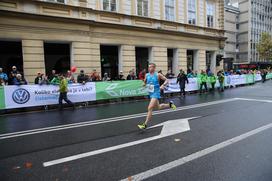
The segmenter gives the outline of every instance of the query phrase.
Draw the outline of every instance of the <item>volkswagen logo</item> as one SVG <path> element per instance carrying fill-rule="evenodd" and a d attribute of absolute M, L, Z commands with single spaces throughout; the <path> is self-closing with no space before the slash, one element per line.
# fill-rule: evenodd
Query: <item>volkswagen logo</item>
<path fill-rule="evenodd" d="M 26 90 L 22 88 L 21 88 L 17 89 L 17 90 L 13 92 L 12 97 L 13 101 L 17 103 L 18 104 L 24 104 L 29 101 L 30 97 L 30 93 Z"/>

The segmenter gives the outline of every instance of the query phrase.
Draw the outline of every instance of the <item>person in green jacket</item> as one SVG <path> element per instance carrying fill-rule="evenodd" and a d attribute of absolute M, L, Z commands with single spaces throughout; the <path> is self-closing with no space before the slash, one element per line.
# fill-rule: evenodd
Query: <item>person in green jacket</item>
<path fill-rule="evenodd" d="M 63 108 L 63 100 L 70 105 L 74 106 L 72 107 L 75 108 L 73 103 L 67 98 L 68 86 L 68 82 L 66 78 L 65 79 L 64 75 L 60 75 L 59 78 L 60 81 L 59 86 L 59 93 L 60 91 L 59 98 L 59 107 L 61 111 Z"/>
<path fill-rule="evenodd" d="M 50 84 L 57 85 L 61 84 L 60 83 L 60 76 L 55 76 L 50 82 Z"/>
<path fill-rule="evenodd" d="M 207 83 L 208 77 L 205 71 L 202 70 L 200 76 L 200 95 L 202 93 L 202 89 L 204 85 L 205 91 L 206 93 L 208 91 L 207 87 Z"/>
<path fill-rule="evenodd" d="M 217 78 L 216 77 L 212 72 L 209 78 L 211 86 L 211 91 L 214 92 L 216 82 Z"/>

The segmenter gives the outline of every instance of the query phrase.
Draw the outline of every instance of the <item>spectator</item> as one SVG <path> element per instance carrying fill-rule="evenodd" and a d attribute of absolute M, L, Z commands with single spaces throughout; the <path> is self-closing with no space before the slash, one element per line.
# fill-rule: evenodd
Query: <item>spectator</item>
<path fill-rule="evenodd" d="M 262 70 L 261 72 L 262 82 L 263 84 L 266 80 L 267 71 L 266 70 Z"/>
<path fill-rule="evenodd" d="M 62 110 L 63 108 L 63 100 L 70 105 L 74 106 L 72 107 L 75 108 L 74 104 L 67 98 L 68 86 L 68 82 L 66 78 L 65 79 L 64 75 L 60 75 L 59 78 L 60 81 L 59 86 L 59 93 L 60 91 L 59 98 L 59 109 Z"/>
<path fill-rule="evenodd" d="M 16 77 L 15 79 L 14 77 L 13 84 L 14 85 L 27 85 L 27 82 L 21 74 L 17 74 Z"/>
<path fill-rule="evenodd" d="M 129 70 L 129 75 L 127 76 L 127 80 L 136 80 L 136 78 L 135 74 L 133 70 L 131 70 L 130 72 Z"/>
<path fill-rule="evenodd" d="M 9 79 L 10 82 L 8 83 L 12 85 L 15 85 L 13 84 L 15 79 L 16 79 L 16 77 L 19 72 L 17 71 L 17 67 L 16 66 L 12 66 L 12 71 L 10 72 Z"/>
<path fill-rule="evenodd" d="M 60 76 L 56 76 L 55 74 L 55 76 L 51 81 L 49 80 L 50 83 L 54 85 L 59 85 L 60 83 Z"/>
<path fill-rule="evenodd" d="M 123 74 L 123 70 L 122 72 L 121 70 L 118 76 L 117 80 L 125 80 L 125 78 Z"/>
<path fill-rule="evenodd" d="M 0 68 L 0 78 L 2 81 L 3 82 L 5 83 L 3 84 L 7 84 L 8 80 L 8 77 L 6 73 L 4 73 L 2 68 Z"/>
<path fill-rule="evenodd" d="M 104 73 L 104 77 L 103 77 L 102 81 L 110 81 L 110 76 L 109 78 L 108 73 Z"/>
<path fill-rule="evenodd" d="M 219 71 L 218 74 L 218 78 L 220 86 L 219 89 L 220 92 L 224 92 L 224 82 L 225 78 L 224 73 L 223 71 Z"/>
<path fill-rule="evenodd" d="M 208 91 L 207 86 L 207 81 L 208 77 L 205 71 L 202 70 L 200 76 L 200 90 L 199 90 L 201 95 L 202 91 L 203 85 L 205 89 L 204 93 L 205 92 L 207 92 Z"/>
<path fill-rule="evenodd" d="M 5 82 L 3 78 L 0 78 L 0 86 L 4 86 L 5 84 Z"/>
<path fill-rule="evenodd" d="M 75 79 L 73 75 L 69 69 L 67 72 L 67 76 L 66 77 L 69 85 L 70 84 L 76 83 Z"/>
<path fill-rule="evenodd" d="M 215 88 L 216 80 L 217 79 L 215 75 L 212 73 L 210 73 L 209 80 L 210 78 L 211 88 L 212 93 L 213 92 Z"/>
<path fill-rule="evenodd" d="M 40 84 L 42 79 L 42 75 L 39 71 L 37 74 L 37 76 L 34 81 L 35 84 Z"/>
<path fill-rule="evenodd" d="M 181 69 L 180 68 L 180 72 L 177 77 L 177 84 L 179 84 L 180 88 L 180 95 L 184 97 L 185 97 L 186 92 L 185 91 L 185 87 L 186 81 L 188 85 L 189 82 L 187 76 L 183 70 Z"/>
<path fill-rule="evenodd" d="M 101 78 L 96 70 L 97 69 L 93 69 L 93 71 L 90 77 L 91 77 L 91 81 L 100 81 L 101 79 Z"/>
<path fill-rule="evenodd" d="M 139 74 L 139 78 L 140 80 L 144 80 L 145 78 L 146 73 L 146 69 L 143 69 Z"/>
<path fill-rule="evenodd" d="M 88 82 L 89 79 L 87 75 L 85 75 L 84 70 L 80 70 L 80 73 L 77 78 L 77 82 L 82 84 L 86 84 L 84 83 Z"/>
<path fill-rule="evenodd" d="M 51 74 L 48 76 L 49 83 L 50 82 L 55 78 L 59 76 L 57 75 L 55 70 L 52 70 Z"/>
<path fill-rule="evenodd" d="M 189 84 L 189 81 L 186 74 L 185 73 L 182 69 L 180 69 L 177 79 L 177 84 L 179 84 L 180 92 L 180 96 L 186 97 L 185 96 L 186 92 L 185 91 L 185 85 L 186 83 Z"/>
<path fill-rule="evenodd" d="M 49 85 L 49 82 L 48 77 L 44 74 L 42 74 L 41 77 L 41 82 L 40 80 L 39 85 Z"/>
<path fill-rule="evenodd" d="M 164 76 L 168 79 L 170 79 L 174 78 L 174 75 L 171 70 L 168 70 L 167 74 Z"/>

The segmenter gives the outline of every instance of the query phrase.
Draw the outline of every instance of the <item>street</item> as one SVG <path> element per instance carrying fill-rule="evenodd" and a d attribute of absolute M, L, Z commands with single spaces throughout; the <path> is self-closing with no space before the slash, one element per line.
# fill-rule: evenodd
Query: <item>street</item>
<path fill-rule="evenodd" d="M 193 94 L 184 98 L 174 97 L 165 99 L 165 101 L 173 100 L 177 106 L 177 110 L 167 110 L 155 111 L 149 129 L 142 131 L 138 130 L 137 124 L 145 120 L 148 100 L 94 106 L 87 108 L 68 109 L 61 111 L 56 110 L 6 115 L 0 115 L 0 181 L 18 181 L 23 180 L 32 181 L 60 181 L 64 180 L 75 181 L 144 180 L 156 181 L 160 180 L 183 181 L 272 181 L 272 120 L 271 116 L 272 100 L 271 90 L 272 86 L 272 81 L 268 81 L 264 84 L 260 83 L 248 86 L 228 89 L 223 93 Z"/>

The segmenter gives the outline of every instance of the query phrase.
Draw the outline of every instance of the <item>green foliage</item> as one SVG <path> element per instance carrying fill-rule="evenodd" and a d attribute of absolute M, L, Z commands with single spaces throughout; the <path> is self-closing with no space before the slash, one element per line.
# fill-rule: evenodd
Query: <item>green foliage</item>
<path fill-rule="evenodd" d="M 260 42 L 258 43 L 256 48 L 259 53 L 261 59 L 268 60 L 272 60 L 272 37 L 269 33 L 265 32 L 263 33 L 262 33 Z"/>

